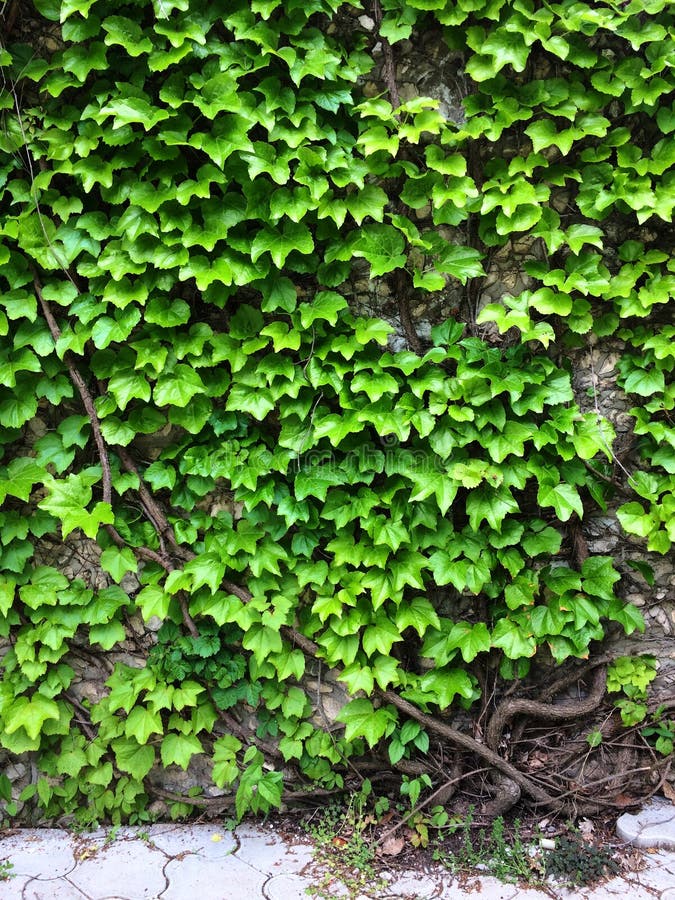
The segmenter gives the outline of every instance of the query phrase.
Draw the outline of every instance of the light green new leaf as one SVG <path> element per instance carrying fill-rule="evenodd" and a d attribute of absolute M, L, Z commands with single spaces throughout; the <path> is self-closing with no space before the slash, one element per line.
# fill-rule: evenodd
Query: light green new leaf
<path fill-rule="evenodd" d="M 131 548 L 127 547 L 120 548 L 115 546 L 107 549 L 101 554 L 100 561 L 101 567 L 110 574 L 115 582 L 119 583 L 128 572 L 137 572 L 138 564 Z"/>
<path fill-rule="evenodd" d="M 366 654 L 371 658 L 377 651 L 385 656 L 389 655 L 392 645 L 402 640 L 401 634 L 399 628 L 383 613 L 378 612 L 374 624 L 367 627 L 364 632 L 362 639 L 362 645 Z"/>
<path fill-rule="evenodd" d="M 124 737 L 115 740 L 110 744 L 115 755 L 116 765 L 121 771 L 129 773 L 136 780 L 141 781 L 149 772 L 155 761 L 155 752 L 153 746 L 141 745 L 133 738 Z"/>
<path fill-rule="evenodd" d="M 420 637 L 423 637 L 428 627 L 440 629 L 440 622 L 437 614 L 430 602 L 424 597 L 418 596 L 409 601 L 403 601 L 399 606 L 395 616 L 395 623 L 400 633 L 408 627 L 415 629 Z"/>
<path fill-rule="evenodd" d="M 203 752 L 202 744 L 196 736 L 192 734 L 184 735 L 185 734 L 168 733 L 162 741 L 160 752 L 163 765 L 166 767 L 172 764 L 176 764 L 185 771 L 193 755 L 198 754 Z"/>
<path fill-rule="evenodd" d="M 492 645 L 503 650 L 506 656 L 510 659 L 528 658 L 534 655 L 537 649 L 537 642 L 533 635 L 527 633 L 517 624 L 507 619 L 502 619 L 497 622 L 492 634 Z"/>
<path fill-rule="evenodd" d="M 198 373 L 190 366 L 183 364 L 177 364 L 172 372 L 160 376 L 154 388 L 154 400 L 158 406 L 171 405 L 184 408 L 196 394 L 204 393 L 205 387 Z"/>
<path fill-rule="evenodd" d="M 160 587 L 155 585 L 148 585 L 142 589 L 135 598 L 135 602 L 141 610 L 143 617 L 146 622 L 154 616 L 164 620 L 167 616 L 171 600 L 171 596 Z"/>
<path fill-rule="evenodd" d="M 405 241 L 399 230 L 389 225 L 370 225 L 362 228 L 358 237 L 354 244 L 353 251 L 355 256 L 365 258 L 370 264 L 372 277 L 383 275 L 405 265 L 407 259 L 404 253 Z"/>
<path fill-rule="evenodd" d="M 52 720 L 57 720 L 61 717 L 58 703 L 40 693 L 36 693 L 30 698 L 23 695 L 15 700 L 4 713 L 4 728 L 7 734 L 12 734 L 22 727 L 31 739 L 35 740 L 41 732 L 45 722 Z"/>
<path fill-rule="evenodd" d="M 359 698 L 349 702 L 336 716 L 336 721 L 345 723 L 345 740 L 350 741 L 358 737 L 364 737 L 371 748 L 383 737 L 391 733 L 395 725 L 397 716 L 395 711 L 389 706 L 382 707 L 376 710 L 367 698 Z"/>
<path fill-rule="evenodd" d="M 553 507 L 559 519 L 564 522 L 568 521 L 572 514 L 576 512 L 579 517 L 583 518 L 584 513 L 583 504 L 576 487 L 568 483 L 550 484 L 545 483 L 540 485 L 537 496 L 538 502 L 545 507 Z"/>
<path fill-rule="evenodd" d="M 147 744 L 149 739 L 152 734 L 163 734 L 164 728 L 159 712 L 153 712 L 144 707 L 135 706 L 128 715 L 125 721 L 125 735 L 128 737 L 134 737 L 141 746 Z"/>
<path fill-rule="evenodd" d="M 91 511 L 86 510 L 92 498 L 91 485 L 100 480 L 100 472 L 92 475 L 92 469 L 76 474 L 71 474 L 64 480 L 52 479 L 46 483 L 48 495 L 37 505 L 61 521 L 63 538 L 77 528 L 81 528 L 88 537 L 95 538 L 101 525 L 114 523 L 114 517 L 111 505 L 102 501 L 97 503 Z"/>

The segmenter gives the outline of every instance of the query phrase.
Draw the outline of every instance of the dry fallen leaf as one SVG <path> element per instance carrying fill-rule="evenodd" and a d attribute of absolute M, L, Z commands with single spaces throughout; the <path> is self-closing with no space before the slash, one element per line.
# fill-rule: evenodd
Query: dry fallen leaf
<path fill-rule="evenodd" d="M 662 790 L 665 797 L 675 804 L 675 789 L 669 782 L 665 781 L 662 787 Z"/>
<path fill-rule="evenodd" d="M 390 856 L 396 856 L 402 851 L 405 845 L 405 841 L 403 837 L 399 837 L 392 835 L 383 842 L 381 849 L 382 854 Z"/>
<path fill-rule="evenodd" d="M 593 833 L 595 829 L 594 823 L 590 820 L 586 818 L 582 818 L 579 822 L 578 827 L 580 832 L 584 835 L 588 835 Z"/>
<path fill-rule="evenodd" d="M 636 805 L 638 803 L 638 799 L 629 795 L 621 793 L 614 797 L 612 802 L 618 807 L 622 808 Z"/>

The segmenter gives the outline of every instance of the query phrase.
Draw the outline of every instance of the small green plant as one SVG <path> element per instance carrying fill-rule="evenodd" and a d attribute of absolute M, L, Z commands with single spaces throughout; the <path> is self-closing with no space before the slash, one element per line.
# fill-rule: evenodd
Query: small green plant
<path fill-rule="evenodd" d="M 538 881 L 532 862 L 531 846 L 525 841 L 520 820 L 515 820 L 509 834 L 502 816 L 498 816 L 493 822 L 489 831 L 485 828 L 475 829 L 473 808 L 470 808 L 465 817 L 458 822 L 457 818 L 447 821 L 452 829 L 450 833 L 457 833 L 458 842 L 450 851 L 438 839 L 433 854 L 435 859 L 454 872 L 485 871 L 505 882 L 523 881 L 527 882 Z"/>
<path fill-rule="evenodd" d="M 309 820 L 304 827 L 316 843 L 317 860 L 326 870 L 322 881 L 310 890 L 314 895 L 327 900 L 334 895 L 330 892 L 331 886 L 336 880 L 342 883 L 349 892 L 349 897 L 355 897 L 378 884 L 374 863 L 375 859 L 374 846 L 368 838 L 368 830 L 379 821 L 378 811 L 387 812 L 388 805 L 377 799 L 373 805 L 373 812 L 369 812 L 367 808 L 372 789 L 370 782 L 365 780 L 360 791 L 351 794 L 346 805 L 337 802 L 329 804 L 318 816 Z"/>
<path fill-rule="evenodd" d="M 627 727 L 635 726 L 645 719 L 647 712 L 646 699 L 648 685 L 656 678 L 657 665 L 656 658 L 649 656 L 621 657 L 614 660 L 608 668 L 607 677 L 607 689 L 609 693 L 622 692 L 624 696 L 614 701 L 615 707 L 619 709 L 623 724 Z M 602 741 L 597 739 L 597 732 L 587 738 L 591 746 L 596 746 Z"/>
<path fill-rule="evenodd" d="M 653 745 L 658 752 L 665 756 L 672 754 L 675 746 L 675 719 L 664 717 L 665 707 L 659 706 L 655 711 L 650 718 L 648 725 L 641 729 L 641 734 L 649 743 Z"/>
<path fill-rule="evenodd" d="M 0 881 L 5 881 L 13 878 L 15 873 L 12 871 L 14 867 L 13 863 L 9 859 L 5 859 L 0 861 Z"/>
<path fill-rule="evenodd" d="M 578 887 L 591 884 L 603 877 L 610 874 L 617 874 L 619 870 L 618 864 L 607 851 L 582 842 L 576 835 L 558 837 L 554 850 L 547 851 L 542 861 L 547 876 L 552 876 L 570 886 Z"/>

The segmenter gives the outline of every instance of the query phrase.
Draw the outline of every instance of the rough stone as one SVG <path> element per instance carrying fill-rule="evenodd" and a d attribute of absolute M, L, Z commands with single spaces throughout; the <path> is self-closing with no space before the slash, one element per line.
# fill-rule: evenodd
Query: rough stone
<path fill-rule="evenodd" d="M 308 890 L 315 885 L 315 881 L 310 878 L 296 874 L 283 874 L 271 877 L 265 885 L 265 892 L 268 900 L 307 900 L 308 896 Z"/>
<path fill-rule="evenodd" d="M 657 847 L 675 850 L 675 804 L 663 798 L 653 797 L 637 815 L 625 814 L 618 819 L 616 827 L 617 833 L 622 839 L 636 846 L 646 848 Z"/>

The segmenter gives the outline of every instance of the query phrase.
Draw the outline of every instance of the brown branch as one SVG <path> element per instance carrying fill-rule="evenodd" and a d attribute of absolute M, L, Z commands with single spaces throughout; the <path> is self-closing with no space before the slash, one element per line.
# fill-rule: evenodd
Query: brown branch
<path fill-rule="evenodd" d="M 207 809 L 221 809 L 231 807 L 235 801 L 235 795 L 225 795 L 217 798 L 191 797 L 172 792 L 153 785 L 147 785 L 148 792 L 163 799 Z"/>
<path fill-rule="evenodd" d="M 598 667 L 594 675 L 593 681 L 590 692 L 585 699 L 567 703 L 555 705 L 526 699 L 510 699 L 500 704 L 492 715 L 486 731 L 486 742 L 491 749 L 496 751 L 504 728 L 509 720 L 517 715 L 524 714 L 549 721 L 563 722 L 591 712 L 597 709 L 605 693 L 606 685 L 606 671 L 604 667 Z"/>
<path fill-rule="evenodd" d="M 417 721 L 426 728 L 442 736 L 454 744 L 458 745 L 472 752 L 482 759 L 489 763 L 513 781 L 538 804 L 554 808 L 559 805 L 556 800 L 531 779 L 506 760 L 485 745 L 451 726 L 423 712 L 394 692 L 389 690 L 379 692 L 384 700 L 411 718 Z"/>
<path fill-rule="evenodd" d="M 377 34 L 382 46 L 384 61 L 382 69 L 382 78 L 387 88 L 390 98 L 392 106 L 396 111 L 401 105 L 400 96 L 396 79 L 396 69 L 393 48 L 387 39 L 380 34 L 380 29 L 382 22 L 382 9 L 379 0 L 373 0 L 372 11 L 377 30 Z"/>
<path fill-rule="evenodd" d="M 415 328 L 410 311 L 408 300 L 408 281 L 404 270 L 398 269 L 392 275 L 390 279 L 391 287 L 398 306 L 400 320 L 409 346 L 418 356 L 422 356 L 424 352 L 424 348 Z"/>
<path fill-rule="evenodd" d="M 65 352 L 64 358 L 70 377 L 80 396 L 91 425 L 102 469 L 102 483 L 103 501 L 110 504 L 112 499 L 112 479 L 108 451 L 101 432 L 100 423 L 90 391 L 76 367 L 69 352 Z M 62 334 L 48 304 L 43 295 L 40 281 L 35 271 L 33 277 L 34 289 L 55 344 Z"/>
<path fill-rule="evenodd" d="M 176 555 L 186 561 L 195 557 L 188 549 L 181 546 L 177 541 L 173 530 L 164 513 L 146 486 L 135 462 L 125 448 L 119 447 L 116 452 L 125 469 L 138 478 L 139 485 L 137 489 L 144 511 L 161 539 L 166 539 Z"/>
<path fill-rule="evenodd" d="M 441 802 L 445 803 L 450 796 L 450 790 L 463 779 L 487 771 L 485 767 L 481 767 L 465 773 L 460 773 L 455 775 L 446 781 L 428 797 L 421 801 L 411 810 L 395 825 L 376 841 L 376 846 L 382 845 L 386 840 L 394 834 L 414 816 L 437 799 Z"/>
<path fill-rule="evenodd" d="M 69 692 L 65 690 L 64 695 L 65 699 L 78 710 L 83 717 L 81 720 L 76 720 L 76 724 L 80 726 L 85 735 L 90 741 L 94 741 L 97 736 L 96 731 L 92 725 L 89 716 L 89 712 L 77 698 Z"/>

